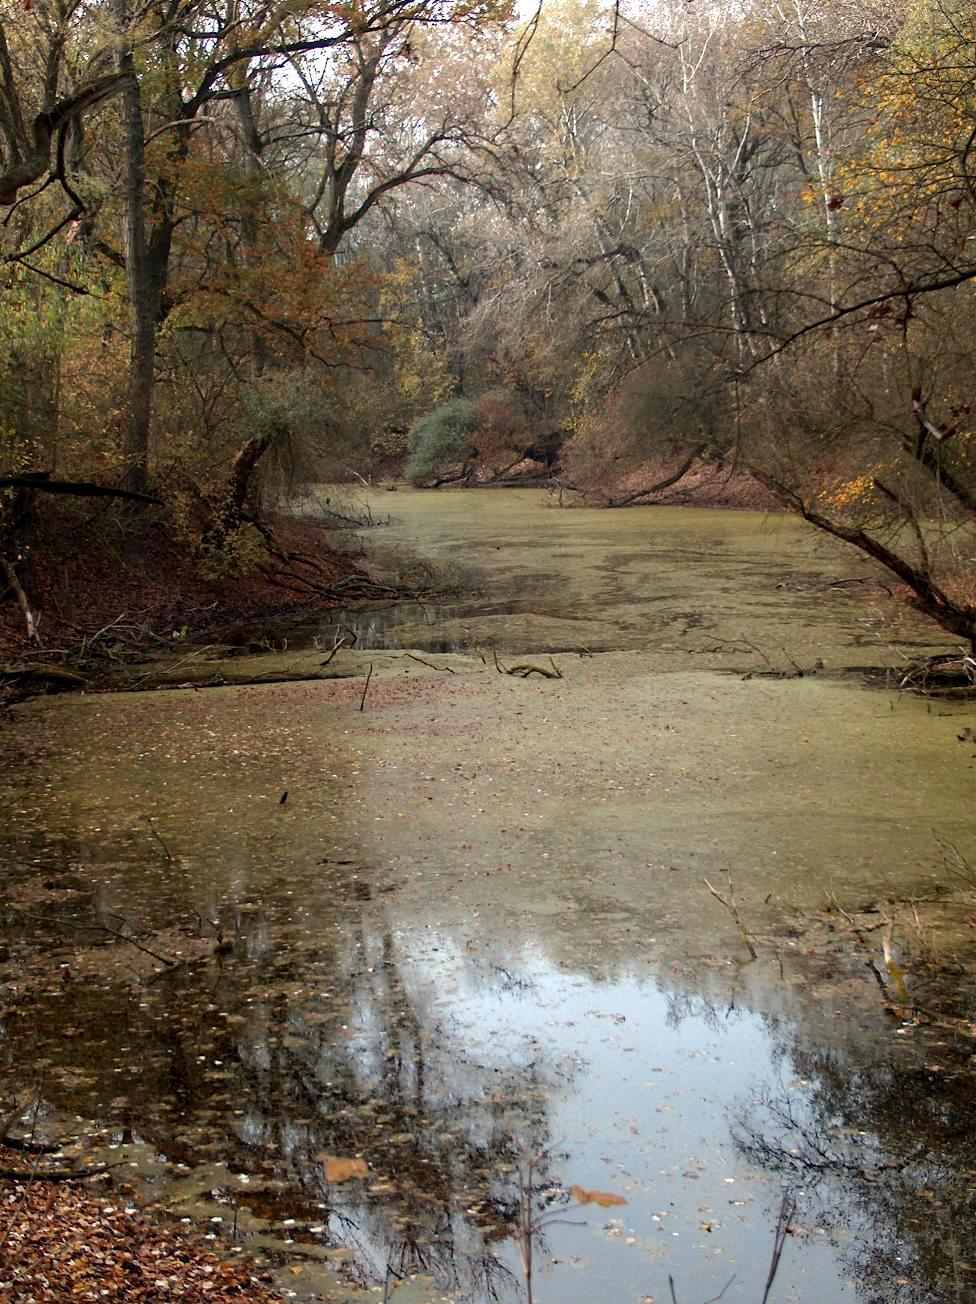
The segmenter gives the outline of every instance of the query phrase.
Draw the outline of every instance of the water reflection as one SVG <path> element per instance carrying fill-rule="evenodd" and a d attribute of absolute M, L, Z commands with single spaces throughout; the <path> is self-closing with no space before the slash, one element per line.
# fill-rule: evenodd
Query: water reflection
<path fill-rule="evenodd" d="M 972 1298 L 976 1282 L 976 1135 L 973 1125 L 972 1064 L 967 1048 L 957 1046 L 945 1062 L 871 1063 L 836 1048 L 802 1046 L 790 1031 L 788 1052 L 801 1081 L 765 1089 L 738 1117 L 733 1129 L 742 1152 L 779 1176 L 789 1190 L 800 1193 L 807 1227 L 812 1219 L 840 1242 L 843 1260 L 863 1299 L 919 1304 Z"/>
<path fill-rule="evenodd" d="M 58 1110 L 111 1121 L 147 1142 L 168 1165 L 221 1165 L 251 1180 L 221 1189 L 230 1202 L 326 1226 L 335 1242 L 356 1247 L 365 1280 L 422 1268 L 464 1300 L 519 1299 L 520 1273 L 511 1238 L 517 1216 L 517 1175 L 525 1155 L 547 1156 L 537 1176 L 539 1198 L 547 1208 L 572 1184 L 616 1192 L 629 1202 L 618 1211 L 576 1210 L 572 1227 L 550 1226 L 537 1250 L 540 1300 L 626 1299 L 659 1293 L 672 1272 L 686 1299 L 710 1298 L 735 1274 L 740 1299 L 760 1298 L 780 1186 L 763 1173 L 771 1154 L 737 1151 L 728 1129 L 743 1103 L 787 1096 L 813 1119 L 823 1085 L 815 1048 L 807 1048 L 809 1079 L 798 1089 L 791 1025 L 729 1008 L 729 1003 L 639 977 L 623 956 L 595 953 L 583 970 L 560 961 L 537 935 L 504 938 L 505 964 L 448 930 L 403 930 L 380 892 L 367 903 L 350 891 L 288 908 L 283 902 L 227 904 L 221 917 L 235 948 L 141 982 L 121 983 L 114 968 L 66 983 L 55 977 L 27 1008 L 6 1011 L 3 1023 L 5 1085 L 11 1091 L 28 1063 L 43 1075 L 45 1099 Z M 790 1244 L 783 1274 L 799 1300 L 856 1298 L 823 1232 Z M 369 1164 L 369 1181 L 332 1186 L 325 1180 L 324 1155 L 363 1156 Z"/>

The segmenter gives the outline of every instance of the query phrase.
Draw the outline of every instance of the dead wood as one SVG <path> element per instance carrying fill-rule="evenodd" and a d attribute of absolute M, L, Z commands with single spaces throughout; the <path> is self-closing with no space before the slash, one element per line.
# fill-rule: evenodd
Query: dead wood
<path fill-rule="evenodd" d="M 54 915 L 48 916 L 26 911 L 18 907 L 7 904 L 6 909 L 25 918 L 44 923 L 52 923 L 78 931 L 100 933 L 125 942 L 169 967 L 176 967 L 180 961 L 156 952 L 128 934 L 104 924 L 85 924 Z"/>
<path fill-rule="evenodd" d="M 369 664 L 369 670 L 364 685 L 359 708 L 361 713 L 364 709 L 366 698 L 373 672 L 373 664 L 372 660 Z"/>
<path fill-rule="evenodd" d="M 26 475 L 7 477 L 0 477 L 0 488 L 10 487 L 32 491 L 74 496 L 93 497 L 106 496 L 141 502 L 153 505 L 162 505 L 162 499 L 156 496 L 90 482 L 80 482 L 51 480 L 41 473 L 34 475 Z"/>
<path fill-rule="evenodd" d="M 29 601 L 13 566 L 6 558 L 1 558 L 0 566 L 8 581 L 8 590 L 13 592 L 24 616 L 28 641 L 40 641 L 37 631 L 37 618 L 31 608 Z"/>
<path fill-rule="evenodd" d="M 652 485 L 641 488 L 616 499 L 611 498 L 605 501 L 605 507 L 614 508 L 624 507 L 635 503 L 642 499 L 660 493 L 676 484 L 688 474 L 695 462 L 700 458 L 707 448 L 707 444 L 703 443 L 693 448 L 675 472 Z"/>
<path fill-rule="evenodd" d="M 496 670 L 500 673 L 517 677 L 525 678 L 534 673 L 549 679 L 563 679 L 562 675 L 551 656 L 550 659 L 551 670 L 533 663 L 522 663 L 509 667 L 505 667 L 498 658 L 497 651 L 493 645 L 492 650 Z"/>
<path fill-rule="evenodd" d="M 85 1180 L 102 1175 L 114 1167 L 120 1167 L 121 1164 L 108 1165 L 104 1164 L 85 1169 L 75 1169 L 53 1170 L 35 1169 L 28 1172 L 10 1168 L 0 1168 L 0 1179 L 22 1182 L 29 1180 L 36 1182 L 67 1182 Z"/>
<path fill-rule="evenodd" d="M 452 674 L 456 673 L 454 669 L 448 666 L 439 666 L 434 663 L 412 653 L 406 652 L 392 659 L 400 659 L 403 657 L 411 659 L 438 671 Z"/>
<path fill-rule="evenodd" d="M 752 939 L 741 918 L 734 899 L 734 888 L 730 872 L 726 871 L 729 885 L 729 893 L 727 897 L 720 892 L 711 884 L 707 878 L 703 878 L 703 882 L 711 894 L 722 904 L 732 917 L 741 938 L 754 962 L 758 957 Z"/>
<path fill-rule="evenodd" d="M 81 686 L 89 682 L 86 676 L 70 668 L 49 663 L 35 662 L 21 662 L 0 666 L 0 681 L 17 682 L 30 681 L 43 682 L 68 686 Z"/>

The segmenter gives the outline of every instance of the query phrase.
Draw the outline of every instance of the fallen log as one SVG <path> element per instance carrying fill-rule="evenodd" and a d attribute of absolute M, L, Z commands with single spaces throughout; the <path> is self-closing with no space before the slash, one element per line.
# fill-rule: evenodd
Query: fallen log
<path fill-rule="evenodd" d="M 34 475 L 26 474 L 18 476 L 0 477 L 0 488 L 16 488 L 48 493 L 89 497 L 108 496 L 158 505 L 162 505 L 162 499 L 156 496 L 90 482 L 61 481 L 49 479 L 42 472 Z"/>
<path fill-rule="evenodd" d="M 83 686 L 89 682 L 86 676 L 70 668 L 53 664 L 37 662 L 0 665 L 0 682 L 31 682 L 46 683 L 57 686 L 70 687 Z"/>

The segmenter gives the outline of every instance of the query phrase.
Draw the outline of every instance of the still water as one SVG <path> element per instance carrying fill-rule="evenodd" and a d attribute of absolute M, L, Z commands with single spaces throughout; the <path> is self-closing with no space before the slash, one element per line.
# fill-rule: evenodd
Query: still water
<path fill-rule="evenodd" d="M 940 646 L 938 633 L 891 609 L 871 570 L 784 520 L 743 513 L 546 511 L 541 493 L 397 493 L 371 502 L 393 518 L 369 542 L 411 577 L 424 558 L 478 591 L 438 605 L 346 614 L 290 636 L 331 647 L 337 625 L 358 622 L 359 654 L 339 652 L 347 679 L 55 699 L 24 704 L 0 720 L 6 900 L 0 1057 L 4 1098 L 40 1091 L 44 1126 L 83 1135 L 176 1216 L 210 1219 L 211 1236 L 267 1254 L 283 1288 L 304 1299 L 525 1300 L 527 1241 L 537 1304 L 739 1301 L 932 1301 L 972 1297 L 976 1153 L 971 1066 L 951 1036 L 886 1012 L 867 961 L 880 935 L 853 936 L 826 899 L 868 921 L 884 901 L 911 898 L 929 968 L 967 965 L 972 933 L 947 927 L 945 842 L 972 856 L 973 747 L 959 741 L 973 708 L 907 698 L 849 674 L 855 666 L 899 665 L 905 650 Z M 560 669 L 562 679 L 500 675 L 491 652 Z M 365 1161 L 340 1182 L 334 1159 Z M 735 905 L 744 934 L 704 881 Z"/>

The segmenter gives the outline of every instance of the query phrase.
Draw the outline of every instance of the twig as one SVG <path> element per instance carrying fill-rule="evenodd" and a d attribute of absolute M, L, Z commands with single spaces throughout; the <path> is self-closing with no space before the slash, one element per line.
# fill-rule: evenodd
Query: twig
<path fill-rule="evenodd" d="M 732 1285 L 736 1278 L 736 1274 L 732 1274 L 732 1275 L 723 1287 L 719 1294 L 704 1302 L 704 1304 L 717 1304 L 722 1299 L 729 1287 Z"/>
<path fill-rule="evenodd" d="M 828 904 L 833 906 L 847 921 L 852 931 L 861 945 L 866 955 L 866 964 L 872 972 L 882 994 L 883 999 L 886 1003 L 890 1002 L 890 994 L 887 984 L 874 961 L 864 932 L 859 926 L 851 915 L 841 907 L 834 893 L 827 893 Z"/>
<path fill-rule="evenodd" d="M 103 1164 L 88 1169 L 74 1170 L 70 1169 L 43 1171 L 39 1170 L 36 1163 L 29 1174 L 17 1169 L 0 1168 L 0 1179 L 21 1181 L 29 1177 L 30 1181 L 59 1182 L 82 1180 L 101 1175 L 113 1168 L 122 1166 L 122 1161 L 113 1165 Z"/>
<path fill-rule="evenodd" d="M 468 628 L 464 630 L 469 647 L 473 648 L 482 661 L 482 664 L 487 665 L 487 661 L 480 646 Z"/>
<path fill-rule="evenodd" d="M 739 639 L 743 642 L 752 650 L 758 654 L 772 670 L 774 668 L 772 662 L 760 648 L 740 633 Z"/>
<path fill-rule="evenodd" d="M 364 711 L 365 702 L 373 671 L 373 664 L 372 660 L 369 664 L 369 668 L 365 683 L 364 684 L 362 695 L 359 707 L 360 712 Z"/>
<path fill-rule="evenodd" d="M 784 1194 L 781 1204 L 774 1234 L 774 1243 L 770 1267 L 761 1303 L 766 1304 L 776 1277 L 789 1229 L 789 1225 L 795 1211 L 795 1203 L 789 1195 Z"/>
<path fill-rule="evenodd" d="M 328 666 L 340 649 L 346 646 L 346 640 L 344 636 L 341 636 L 337 629 L 336 637 L 332 648 L 326 658 L 320 662 L 320 667 Z"/>
<path fill-rule="evenodd" d="M 5 908 L 25 918 L 33 919 L 43 923 L 53 922 L 61 926 L 78 930 L 104 933 L 129 944 L 153 958 L 170 967 L 176 967 L 180 962 L 156 952 L 125 933 L 102 924 L 83 924 L 57 916 L 38 915 L 8 904 Z"/>
<path fill-rule="evenodd" d="M 163 667 L 168 675 L 173 673 L 188 661 L 213 649 L 216 645 L 212 644 L 193 650 L 175 663 Z M 154 667 L 131 681 L 128 686 L 130 690 L 133 689 L 156 672 L 156 668 Z"/>
<path fill-rule="evenodd" d="M 409 652 L 405 652 L 400 655 L 414 660 L 430 668 L 452 674 L 456 673 L 454 669 L 448 666 L 439 666 L 416 655 Z M 391 659 L 399 659 L 395 657 Z"/>
<path fill-rule="evenodd" d="M 157 831 L 151 817 L 146 814 L 145 818 L 152 834 L 162 849 L 168 863 L 173 863 L 174 859 L 167 846 Z"/>
<path fill-rule="evenodd" d="M 757 960 L 758 956 L 749 933 L 742 921 L 734 900 L 734 889 L 730 872 L 726 871 L 729 882 L 729 896 L 727 897 L 714 888 L 707 878 L 702 879 L 711 894 L 728 910 L 752 959 Z"/>
<path fill-rule="evenodd" d="M 80 655 L 84 656 L 89 646 L 94 644 L 101 636 L 110 630 L 120 625 L 126 618 L 127 613 L 123 612 L 113 620 L 109 622 L 90 636 L 86 635 L 83 637 L 80 649 Z"/>
<path fill-rule="evenodd" d="M 943 862 L 946 869 L 949 873 L 963 882 L 971 889 L 976 889 L 976 868 L 968 861 L 954 844 L 934 832 L 933 836 L 943 852 Z"/>

